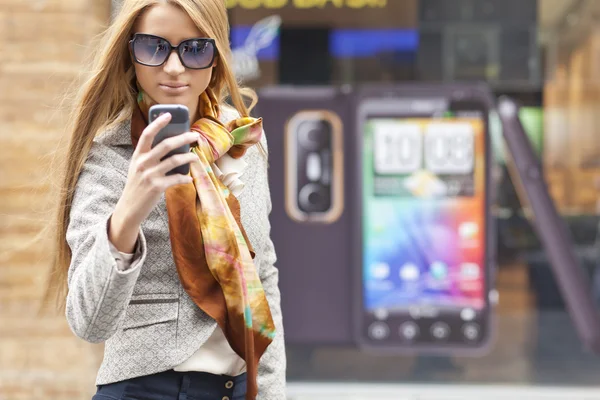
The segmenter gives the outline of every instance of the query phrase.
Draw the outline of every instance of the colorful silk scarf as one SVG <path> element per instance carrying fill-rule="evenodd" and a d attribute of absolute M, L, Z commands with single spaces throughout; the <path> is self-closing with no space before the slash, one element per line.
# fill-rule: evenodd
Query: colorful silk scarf
<path fill-rule="evenodd" d="M 247 385 L 247 399 L 254 399 L 258 391 L 256 379 L 259 359 L 275 336 L 275 329 L 267 299 L 253 261 L 254 253 L 240 220 L 240 208 L 238 200 L 214 174 L 211 165 L 226 153 L 235 158 L 242 157 L 249 147 L 259 142 L 262 134 L 262 120 L 249 117 L 238 118 L 225 125 L 219 121 L 219 104 L 210 88 L 200 96 L 199 111 L 200 119 L 193 124 L 191 130 L 200 133 L 200 140 L 190 149 L 199 159 L 190 164 L 190 172 L 194 182 L 169 188 L 166 192 L 166 200 L 173 256 L 182 285 L 198 307 L 218 322 L 233 350 L 245 360 L 248 380 Z M 152 102 L 146 94 L 140 92 L 138 99 L 139 108 L 135 109 L 132 118 L 132 142 L 135 147 L 142 132 L 147 125 L 147 115 Z"/>

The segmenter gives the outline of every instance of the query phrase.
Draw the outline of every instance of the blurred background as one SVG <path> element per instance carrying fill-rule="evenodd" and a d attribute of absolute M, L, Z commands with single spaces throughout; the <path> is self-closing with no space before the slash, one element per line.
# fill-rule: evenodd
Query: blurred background
<path fill-rule="evenodd" d="M 246 85 L 260 90 L 280 85 L 340 87 L 372 83 L 486 81 L 496 95 L 510 95 L 522 103 L 520 117 L 538 157 L 554 203 L 572 232 L 580 262 L 591 280 L 600 261 L 600 0 L 228 0 L 235 70 Z M 103 349 L 74 338 L 63 317 L 41 317 L 36 314 L 46 274 L 49 249 L 41 245 L 23 250 L 18 247 L 34 236 L 48 219 L 49 197 L 54 189 L 48 171 L 51 154 L 64 143 L 65 114 L 57 106 L 65 87 L 76 79 L 93 38 L 105 28 L 119 5 L 119 0 L 0 0 L 0 34 L 5 38 L 0 57 L 0 400 L 65 399 L 90 399 Z M 290 399 L 346 398 L 437 399 L 523 398 L 600 399 L 600 358 L 585 351 L 576 334 L 539 241 L 523 209 L 510 176 L 499 123 L 493 123 L 489 130 L 495 142 L 497 198 L 492 211 L 497 219 L 497 267 L 495 284 L 499 295 L 496 338 L 489 353 L 481 357 L 433 356 L 372 356 L 351 346 L 304 342 L 288 344 L 288 375 Z"/>

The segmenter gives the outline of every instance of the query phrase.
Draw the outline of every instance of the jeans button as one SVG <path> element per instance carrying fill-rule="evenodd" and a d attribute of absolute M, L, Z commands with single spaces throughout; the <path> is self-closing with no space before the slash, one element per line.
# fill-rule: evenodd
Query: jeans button
<path fill-rule="evenodd" d="M 229 400 L 231 399 L 227 396 L 225 396 L 221 399 L 224 400 Z"/>
<path fill-rule="evenodd" d="M 225 386 L 227 389 L 231 389 L 234 385 L 233 381 L 227 381 L 225 385 Z M 224 398 L 223 400 L 225 400 Z"/>

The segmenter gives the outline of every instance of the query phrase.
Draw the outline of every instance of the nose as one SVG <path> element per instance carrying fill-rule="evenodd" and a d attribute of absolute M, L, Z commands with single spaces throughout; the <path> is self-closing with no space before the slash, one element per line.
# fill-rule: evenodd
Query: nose
<path fill-rule="evenodd" d="M 166 62 L 163 67 L 166 73 L 172 76 L 176 76 L 184 72 L 186 68 L 182 64 L 176 51 L 173 51 L 169 56 Z"/>

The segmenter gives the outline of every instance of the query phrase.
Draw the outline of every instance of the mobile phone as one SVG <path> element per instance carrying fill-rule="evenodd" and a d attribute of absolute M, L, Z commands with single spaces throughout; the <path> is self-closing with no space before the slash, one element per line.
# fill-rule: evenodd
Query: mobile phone
<path fill-rule="evenodd" d="M 189 111 L 186 106 L 178 104 L 158 104 L 151 107 L 149 111 L 148 120 L 151 123 L 162 114 L 167 113 L 171 113 L 171 120 L 165 127 L 160 130 L 153 140 L 152 147 L 154 147 L 165 139 L 182 134 L 190 130 L 190 122 Z M 171 151 L 161 159 L 161 161 L 171 156 L 178 154 L 184 154 L 190 152 L 190 145 L 186 144 Z M 187 175 L 190 168 L 188 163 L 177 167 L 168 172 L 166 175 L 180 174 Z"/>
<path fill-rule="evenodd" d="M 492 280 L 495 267 L 495 228 L 490 211 L 492 200 L 490 185 L 492 164 L 488 128 L 493 96 L 486 86 L 475 85 L 405 85 L 394 88 L 382 86 L 364 87 L 357 96 L 357 135 L 359 139 L 354 163 L 359 183 L 356 187 L 354 258 L 357 264 L 355 278 L 355 336 L 360 347 L 368 351 L 391 353 L 417 353 L 477 355 L 487 351 L 493 334 L 493 307 L 496 296 Z"/>
<path fill-rule="evenodd" d="M 532 210 L 533 224 L 548 256 L 555 280 L 580 338 L 585 347 L 594 352 L 600 353 L 600 317 L 591 293 L 589 281 L 575 252 L 572 237 L 565 223 L 558 213 L 550 195 L 542 173 L 540 160 L 536 157 L 535 152 L 519 118 L 519 104 L 508 97 L 501 97 L 498 102 L 498 114 L 503 125 L 504 136 L 510 157 L 507 163 L 522 205 Z"/>
<path fill-rule="evenodd" d="M 269 155 L 269 180 L 272 200 L 271 235 L 276 249 L 280 288 L 283 294 L 281 305 L 283 314 L 294 317 L 284 319 L 287 344 L 352 344 L 351 321 L 351 289 L 350 214 L 348 194 L 355 180 L 347 173 L 352 161 L 347 161 L 344 155 L 353 153 L 351 94 L 346 88 L 277 86 L 259 89 L 259 102 L 256 111 L 263 119 L 263 125 L 268 139 Z"/>

